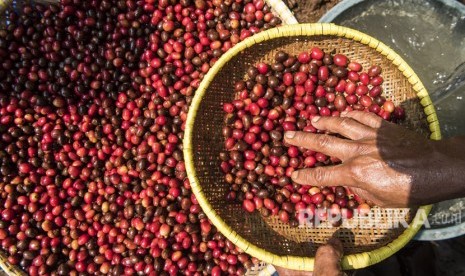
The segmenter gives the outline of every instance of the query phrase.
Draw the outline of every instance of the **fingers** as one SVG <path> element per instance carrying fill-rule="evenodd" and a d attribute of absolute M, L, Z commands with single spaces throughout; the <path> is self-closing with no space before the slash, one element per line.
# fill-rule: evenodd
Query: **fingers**
<path fill-rule="evenodd" d="M 355 120 L 351 118 L 335 117 L 316 117 L 312 119 L 312 125 L 318 129 L 323 130 L 327 130 L 333 133 L 337 133 L 342 135 L 353 140 L 358 140 L 363 139 L 374 138 L 376 135 L 376 131 L 372 128 Z"/>
<path fill-rule="evenodd" d="M 354 119 L 355 120 L 372 128 L 376 129 L 380 128 L 383 122 L 383 119 L 379 116 L 375 114 L 370 112 L 358 111 L 350 111 L 352 112 L 341 113 L 341 117 L 350 118 Z"/>
<path fill-rule="evenodd" d="M 327 155 L 339 158 L 343 161 L 351 157 L 355 150 L 356 150 L 356 146 L 351 142 L 353 141 L 343 139 L 328 135 L 316 134 L 305 132 L 301 132 L 289 131 L 285 133 L 285 141 L 289 144 L 301 147 L 320 152 Z"/>
<path fill-rule="evenodd" d="M 320 246 L 316 252 L 314 269 L 313 273 L 311 272 L 307 272 L 297 271 L 276 267 L 276 269 L 280 276 L 282 275 L 303 276 L 340 276 L 345 275 L 341 268 L 341 261 L 343 254 L 343 248 L 342 244 L 339 240 L 335 238 L 331 238 L 326 245 Z"/>
<path fill-rule="evenodd" d="M 344 184 L 345 185 L 350 185 L 350 175 L 345 165 L 341 165 L 322 167 L 318 167 L 310 169 L 303 169 L 295 171 L 292 173 L 291 177 L 293 181 L 299 184 L 305 185 L 320 186 L 336 186 Z"/>
<path fill-rule="evenodd" d="M 341 258 L 342 257 L 343 251 L 343 247 L 342 242 L 338 239 L 334 237 L 333 237 L 328 240 L 327 244 L 333 247 L 337 252 L 341 254 Z"/>
<path fill-rule="evenodd" d="M 343 255 L 343 248 L 341 242 L 337 239 L 333 238 L 328 241 L 326 245 L 319 247 L 316 253 L 315 260 L 315 264 L 314 269 L 313 276 L 338 276 L 343 275 L 340 263 Z"/>

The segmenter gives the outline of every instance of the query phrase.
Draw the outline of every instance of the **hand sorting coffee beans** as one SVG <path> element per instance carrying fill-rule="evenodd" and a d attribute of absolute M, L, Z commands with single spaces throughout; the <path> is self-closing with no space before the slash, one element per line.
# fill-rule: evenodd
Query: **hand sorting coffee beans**
<path fill-rule="evenodd" d="M 382 67 L 374 65 L 364 72 L 361 64 L 348 59 L 346 55 L 326 53 L 317 47 L 294 56 L 282 51 L 276 53 L 274 63 L 270 64 L 262 62 L 248 68 L 246 79 L 235 83 L 234 90 L 236 97 L 232 102 L 224 103 L 225 123 L 222 132 L 225 139 L 225 151 L 220 154 L 221 163 L 220 167 L 225 176 L 225 181 L 232 185 L 227 195 L 227 200 L 236 200 L 242 203 L 245 210 L 252 212 L 258 209 L 265 218 L 271 215 L 278 216 L 282 222 L 298 226 L 299 210 L 307 210 L 321 221 L 329 220 L 335 227 L 341 224 L 341 217 L 351 218 L 355 209 L 361 214 L 369 214 L 371 202 L 362 199 L 343 186 L 327 187 L 295 184 L 291 179 L 291 174 L 298 169 L 340 164 L 340 160 L 322 153 L 286 144 L 283 139 L 285 131 L 301 131 L 313 133 L 324 133 L 313 126 L 311 120 L 317 116 L 328 116 L 339 117 L 342 112 L 356 110 L 374 113 L 386 120 L 396 122 L 405 119 L 405 111 L 382 95 Z"/>

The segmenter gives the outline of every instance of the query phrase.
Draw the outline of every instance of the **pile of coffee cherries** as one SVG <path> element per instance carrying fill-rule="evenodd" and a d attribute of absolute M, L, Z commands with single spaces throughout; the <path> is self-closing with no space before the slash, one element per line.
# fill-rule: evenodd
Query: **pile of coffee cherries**
<path fill-rule="evenodd" d="M 237 43 L 261 30 L 277 26 L 280 22 L 262 0 L 158 0 L 60 0 L 58 5 L 23 5 L 19 11 L 6 12 L 7 25 L 0 31 L 0 245 L 11 264 L 19 266 L 29 275 L 75 275 L 79 274 L 122 275 L 219 275 L 223 273 L 242 275 L 256 260 L 240 251 L 210 224 L 192 192 L 186 174 L 182 151 L 183 132 L 189 106 L 195 91 L 204 75 L 221 55 Z"/>
<path fill-rule="evenodd" d="M 220 153 L 221 169 L 225 176 L 225 181 L 230 184 L 230 190 L 226 196 L 228 200 L 240 201 L 247 212 L 258 210 L 265 217 L 277 215 L 282 222 L 297 226 L 303 210 L 322 221 L 328 220 L 328 214 L 338 218 L 330 222 L 335 226 L 341 225 L 341 217 L 352 218 L 355 210 L 364 215 L 369 213 L 371 203 L 363 200 L 343 186 L 331 187 L 318 187 L 310 183 L 303 185 L 294 184 L 290 177 L 294 170 L 339 164 L 340 160 L 312 150 L 286 145 L 283 138 L 285 131 L 301 131 L 315 133 L 323 133 L 311 124 L 311 119 L 315 116 L 339 116 L 342 111 L 358 110 L 375 113 L 387 121 L 402 121 L 405 116 L 404 110 L 382 96 L 383 88 L 382 68 L 374 64 L 365 73 L 360 63 L 349 61 L 346 55 L 326 53 L 317 46 L 294 57 L 282 51 L 276 53 L 274 63 L 270 64 L 262 62 L 248 68 L 246 79 L 235 83 L 234 90 L 236 94 L 235 100 L 223 104 L 226 125 L 222 129 L 225 151 Z"/>

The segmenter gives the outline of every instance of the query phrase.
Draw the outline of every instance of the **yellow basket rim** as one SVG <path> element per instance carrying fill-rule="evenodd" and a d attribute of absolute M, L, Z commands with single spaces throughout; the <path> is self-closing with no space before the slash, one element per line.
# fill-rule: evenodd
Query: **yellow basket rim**
<path fill-rule="evenodd" d="M 188 178 L 192 189 L 202 209 L 210 220 L 224 236 L 248 254 L 255 257 L 264 262 L 288 269 L 312 271 L 314 266 L 314 258 L 274 254 L 258 247 L 246 240 L 228 226 L 218 215 L 205 197 L 194 167 L 192 140 L 193 127 L 200 104 L 211 82 L 223 66 L 237 54 L 257 43 L 277 38 L 293 36 L 318 36 L 325 35 L 341 37 L 353 40 L 366 45 L 376 50 L 397 66 L 412 86 L 424 109 L 431 133 L 430 138 L 434 140 L 441 139 L 439 124 L 432 102 L 426 89 L 418 77 L 407 63 L 396 53 L 385 44 L 359 31 L 329 23 L 308 23 L 302 24 L 288 25 L 266 30 L 244 40 L 236 45 L 220 57 L 204 77 L 195 94 L 188 113 L 183 144 L 183 150 Z M 415 217 L 406 230 L 398 237 L 387 245 L 371 251 L 343 256 L 342 267 L 346 270 L 363 268 L 379 262 L 389 257 L 406 245 L 420 229 L 431 209 L 431 205 L 419 207 Z"/>

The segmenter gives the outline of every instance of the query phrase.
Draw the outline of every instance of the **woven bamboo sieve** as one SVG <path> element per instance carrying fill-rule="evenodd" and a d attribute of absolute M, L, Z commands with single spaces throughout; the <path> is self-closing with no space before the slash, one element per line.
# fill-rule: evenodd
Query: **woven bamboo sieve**
<path fill-rule="evenodd" d="M 378 220 L 365 219 L 362 225 L 340 229 L 325 225 L 316 228 L 306 227 L 292 228 L 275 217 L 263 219 L 258 212 L 250 214 L 243 211 L 240 203 L 230 203 L 225 200 L 225 195 L 229 188 L 219 167 L 219 153 L 224 150 L 222 132 L 224 112 L 221 105 L 234 99 L 233 84 L 245 77 L 247 67 L 261 61 L 272 61 L 276 51 L 283 50 L 291 54 L 297 54 L 314 46 L 318 46 L 326 51 L 335 51 L 346 55 L 352 60 L 358 61 L 366 68 L 374 63 L 383 67 L 383 87 L 385 95 L 406 110 L 405 126 L 431 139 L 440 139 L 439 123 L 430 99 L 423 85 L 411 68 L 395 52 L 379 41 L 358 31 L 330 24 L 300 24 L 280 27 L 260 33 L 238 44 L 219 59 L 205 77 L 197 91 L 189 111 L 186 127 L 184 143 L 184 153 L 187 170 L 192 189 L 204 211 L 212 222 L 224 235 L 247 253 L 265 262 L 291 269 L 312 271 L 314 263 L 313 256 L 318 246 L 325 243 L 335 232 L 343 242 L 345 255 L 342 264 L 344 269 L 354 269 L 366 267 L 389 257 L 401 248 L 416 234 L 432 206 L 424 206 L 417 209 L 388 209 L 374 208 L 372 212 L 377 215 Z M 403 220 L 411 224 L 408 228 L 386 224 L 388 220 Z M 362 227 L 370 223 L 377 223 L 372 227 Z"/>

